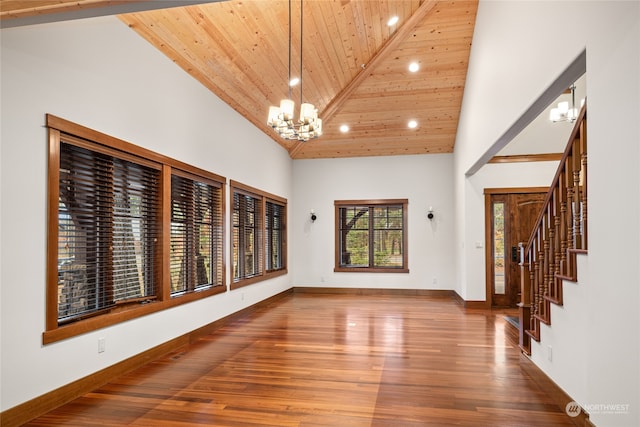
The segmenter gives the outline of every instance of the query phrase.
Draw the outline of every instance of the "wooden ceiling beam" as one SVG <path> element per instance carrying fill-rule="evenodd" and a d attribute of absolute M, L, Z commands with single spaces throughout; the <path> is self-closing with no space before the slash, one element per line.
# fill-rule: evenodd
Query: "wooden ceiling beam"
<path fill-rule="evenodd" d="M 46 23 L 103 16 L 114 15 L 177 7 L 181 7 L 224 0 L 2 0 L 2 5 L 0 13 L 0 28 L 7 28 Z"/>
<path fill-rule="evenodd" d="M 426 0 L 411 16 L 389 39 L 373 56 L 367 65 L 365 64 L 362 71 L 355 76 L 329 103 L 326 107 L 319 115 L 325 124 L 330 120 L 349 98 L 352 93 L 363 83 L 370 74 L 371 70 L 375 70 L 376 66 L 386 59 L 392 53 L 396 47 L 406 39 L 433 9 L 438 2 L 437 0 Z M 292 159 L 305 143 L 299 142 L 292 147 L 289 153 Z"/>

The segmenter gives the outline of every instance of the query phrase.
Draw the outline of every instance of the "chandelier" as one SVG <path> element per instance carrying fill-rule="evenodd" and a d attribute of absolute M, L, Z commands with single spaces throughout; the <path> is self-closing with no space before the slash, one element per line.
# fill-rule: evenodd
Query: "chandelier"
<path fill-rule="evenodd" d="M 316 138 L 322 134 L 322 121 L 318 116 L 318 111 L 312 103 L 302 103 L 302 83 L 303 21 L 303 0 L 300 1 L 300 102 L 300 113 L 298 119 L 294 121 L 294 114 L 295 104 L 292 99 L 291 90 L 291 49 L 292 45 L 291 18 L 291 0 L 289 0 L 289 61 L 288 65 L 289 75 L 289 98 L 281 100 L 280 106 L 270 106 L 268 116 L 267 124 L 273 128 L 282 138 L 289 140 L 307 141 Z"/>
<path fill-rule="evenodd" d="M 578 112 L 575 106 L 575 91 L 576 87 L 573 83 L 570 88 L 571 94 L 571 108 L 569 108 L 569 101 L 559 102 L 557 108 L 551 108 L 550 113 L 549 119 L 553 122 L 559 122 L 564 121 L 572 123 L 577 119 Z"/>

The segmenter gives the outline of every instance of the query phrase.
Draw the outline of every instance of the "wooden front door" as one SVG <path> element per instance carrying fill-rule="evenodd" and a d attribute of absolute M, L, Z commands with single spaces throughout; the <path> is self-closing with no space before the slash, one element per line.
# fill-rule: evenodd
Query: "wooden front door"
<path fill-rule="evenodd" d="M 547 188 L 535 188 L 521 189 L 485 189 L 486 219 L 487 281 L 487 298 L 491 298 L 491 305 L 498 307 L 516 307 L 520 299 L 520 274 L 518 244 L 522 243 L 526 245 L 544 202 Z"/>

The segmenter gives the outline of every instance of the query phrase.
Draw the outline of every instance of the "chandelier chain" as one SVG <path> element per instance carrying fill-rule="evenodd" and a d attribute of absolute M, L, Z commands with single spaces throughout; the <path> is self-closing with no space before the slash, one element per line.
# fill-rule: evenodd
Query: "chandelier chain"
<path fill-rule="evenodd" d="M 301 0 L 300 3 L 300 104 L 302 105 L 303 100 L 302 93 L 303 77 L 302 79 L 303 69 L 303 0 Z"/>
<path fill-rule="evenodd" d="M 288 53 L 288 87 L 289 99 L 292 99 L 291 73 L 292 55 L 292 37 L 291 6 L 292 0 L 289 0 L 288 5 L 288 26 L 289 30 Z"/>
<path fill-rule="evenodd" d="M 300 112 L 298 120 L 294 120 L 294 113 L 295 105 L 292 99 L 291 68 L 292 62 L 292 0 L 288 0 L 288 7 L 289 36 L 288 55 L 288 74 L 289 80 L 288 99 L 281 100 L 280 107 L 272 106 L 269 109 L 267 124 L 273 128 L 282 138 L 289 140 L 297 140 L 303 142 L 319 137 L 322 133 L 322 120 L 318 116 L 318 111 L 313 104 L 303 102 L 302 82 L 303 66 L 303 52 L 304 48 L 303 39 L 303 15 L 304 11 L 303 0 L 300 1 L 300 75 L 298 79 L 300 86 Z"/>

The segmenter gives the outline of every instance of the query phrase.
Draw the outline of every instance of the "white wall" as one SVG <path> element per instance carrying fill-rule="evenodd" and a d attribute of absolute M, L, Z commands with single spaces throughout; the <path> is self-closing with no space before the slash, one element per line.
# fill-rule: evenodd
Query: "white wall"
<path fill-rule="evenodd" d="M 424 289 L 453 289 L 453 243 L 451 238 L 454 227 L 453 209 L 452 164 L 453 156 L 449 154 L 436 155 L 398 156 L 343 159 L 304 160 L 294 160 L 293 206 L 290 237 L 293 241 L 295 259 L 293 277 L 294 286 Z M 334 200 L 372 199 L 400 199 L 408 198 L 408 240 L 409 274 L 375 274 L 334 272 L 335 262 L 335 223 Z M 310 209 L 315 209 L 318 218 L 313 224 L 309 218 Z M 434 210 L 434 219 L 429 221 L 426 214 L 431 205 Z"/>
<path fill-rule="evenodd" d="M 52 344 L 43 347 L 42 336 L 45 326 L 45 246 L 46 242 L 47 136 L 44 126 L 46 113 L 50 113 L 221 175 L 290 199 L 292 164 L 286 151 L 251 125 L 115 17 L 107 17 L 2 30 L 1 97 L 1 256 L 1 410 L 7 409 L 192 330 L 291 287 L 291 279 L 288 275 Z M 97 354 L 97 337 L 106 337 L 106 353 Z M 243 155 L 243 166 L 233 159 Z"/>
<path fill-rule="evenodd" d="M 591 420 L 598 426 L 640 426 L 640 318 L 638 314 L 640 273 L 639 267 L 640 239 L 639 145 L 640 85 L 640 3 L 633 1 L 553 1 L 480 1 L 455 152 L 456 260 L 456 289 L 467 287 L 465 294 L 471 296 L 479 294 L 478 284 L 468 280 L 473 273 L 471 255 L 465 250 L 480 232 L 472 222 L 479 213 L 469 200 L 474 198 L 472 180 L 465 173 L 586 48 L 589 152 L 589 183 L 588 194 L 589 236 L 588 277 L 581 277 L 579 286 L 584 286 L 587 318 L 582 327 L 588 330 L 583 381 L 569 375 L 558 379 L 569 393 L 586 386 L 582 392 L 573 393 L 575 398 L 583 399 L 582 405 L 614 404 L 629 405 L 629 410 L 623 413 L 591 412 Z M 562 349 L 554 348 L 554 359 L 563 360 Z M 553 369 L 546 369 L 554 380 L 557 375 Z M 561 324 L 562 316 L 551 321 Z"/>
<path fill-rule="evenodd" d="M 582 278 L 589 277 L 589 261 L 587 256 L 579 255 L 577 259 L 578 282 L 563 281 L 563 298 L 564 302 L 562 306 L 551 304 L 550 309 L 551 325 L 540 324 L 541 342 L 532 341 L 531 350 L 531 358 L 534 362 L 538 366 L 576 401 L 585 404 L 590 404 L 588 389 L 588 357 L 585 357 L 589 348 L 590 334 L 588 329 L 583 326 L 589 323 L 588 285 Z"/>

